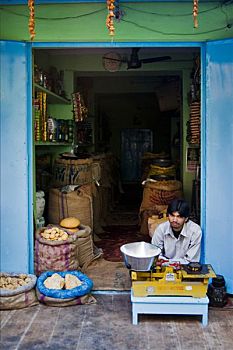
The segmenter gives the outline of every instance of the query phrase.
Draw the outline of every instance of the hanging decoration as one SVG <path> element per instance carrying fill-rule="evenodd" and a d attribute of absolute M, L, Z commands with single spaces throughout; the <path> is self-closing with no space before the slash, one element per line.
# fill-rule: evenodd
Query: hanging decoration
<path fill-rule="evenodd" d="M 190 100 L 189 104 L 190 108 L 190 117 L 188 122 L 187 123 L 187 137 L 186 139 L 189 144 L 198 146 L 200 145 L 201 129 L 201 115 L 200 92 L 200 79 L 201 81 L 200 72 L 200 59 L 199 55 L 195 57 L 193 70 L 191 75 L 192 79 L 192 80 L 190 88 Z"/>
<path fill-rule="evenodd" d="M 29 27 L 30 36 L 30 40 L 33 41 L 36 33 L 35 32 L 35 19 L 34 14 L 35 16 L 34 5 L 34 0 L 28 0 L 28 5 L 30 13 L 29 20 L 28 29 Z"/>
<path fill-rule="evenodd" d="M 84 103 L 83 97 L 80 92 L 75 92 L 77 93 L 72 93 L 73 110 L 73 114 L 75 122 L 78 122 L 83 121 L 87 118 L 88 114 L 88 110 Z"/>
<path fill-rule="evenodd" d="M 198 0 L 193 0 L 193 14 L 194 24 L 194 28 L 198 28 Z"/>
<path fill-rule="evenodd" d="M 109 35 L 112 36 L 116 35 L 115 34 L 115 30 L 113 20 L 115 16 L 114 12 L 115 6 L 114 4 L 115 0 L 107 0 L 107 3 L 108 13 L 106 21 L 106 25 L 109 31 Z"/>

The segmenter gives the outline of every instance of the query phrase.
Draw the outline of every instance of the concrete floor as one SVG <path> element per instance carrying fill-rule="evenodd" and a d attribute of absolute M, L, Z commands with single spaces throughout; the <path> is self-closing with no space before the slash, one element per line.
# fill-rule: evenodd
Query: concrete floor
<path fill-rule="evenodd" d="M 96 350 L 171 350 L 229 350 L 233 348 L 233 308 L 220 309 L 216 308 L 209 308 L 209 325 L 203 328 L 199 316 L 179 316 L 139 315 L 139 325 L 132 325 L 130 295 L 122 292 L 117 294 L 94 294 L 97 304 L 65 307 L 49 307 L 41 304 L 26 309 L 7 311 L 1 311 L 1 350 L 23 349 L 27 350 L 42 349 Z"/>
<path fill-rule="evenodd" d="M 126 292 L 110 293 L 108 294 L 93 294 L 96 299 L 97 304 L 71 306 L 67 307 L 49 307 L 42 304 L 24 309 L 0 312 L 1 320 L 1 350 L 26 350 L 41 349 L 60 350 L 64 349 L 71 350 L 196 350 L 233 350 L 233 306 L 221 309 L 217 308 L 209 308 L 209 325 L 203 329 L 200 316 L 181 316 L 139 315 L 139 325 L 132 325 L 130 295 Z"/>

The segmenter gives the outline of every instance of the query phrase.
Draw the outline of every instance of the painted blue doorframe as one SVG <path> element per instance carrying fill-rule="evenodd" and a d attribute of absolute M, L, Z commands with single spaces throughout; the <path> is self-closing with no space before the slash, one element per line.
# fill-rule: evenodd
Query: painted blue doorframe
<path fill-rule="evenodd" d="M 232 46 L 232 40 L 226 40 L 222 42 L 208 43 L 158 43 L 94 43 L 34 43 L 30 44 L 5 42 L 1 43 L 2 48 L 1 83 L 2 98 L 4 96 L 1 114 L 1 145 L 6 150 L 1 161 L 5 165 L 2 173 L 1 186 L 4 190 L 1 194 L 1 217 L 2 253 L 1 257 L 2 261 L 1 269 L 9 271 L 33 271 L 33 223 L 32 182 L 33 170 L 32 163 L 31 102 L 32 96 L 31 75 L 31 47 L 41 48 L 110 47 L 200 47 L 202 54 L 202 135 L 201 163 L 202 168 L 201 181 L 201 206 L 202 210 L 201 223 L 204 234 L 202 260 L 213 264 L 214 268 L 227 279 L 229 293 L 233 293 L 232 270 L 232 192 L 232 111 L 225 106 L 232 103 L 232 91 L 224 96 L 224 91 L 229 91 L 229 78 L 228 74 L 232 74 L 232 63 L 229 58 Z M 224 171 L 223 162 L 225 154 L 229 172 Z M 216 183 L 223 184 L 222 190 L 217 189 Z M 216 86 L 221 86 L 221 90 L 217 91 Z M 219 232 L 223 232 L 222 237 L 221 241 Z M 16 218 L 16 229 L 13 219 Z M 223 201 L 221 206 L 219 201 Z"/>
<path fill-rule="evenodd" d="M 206 215 L 205 222 L 205 259 L 214 266 L 216 273 L 223 274 L 226 280 L 228 293 L 233 294 L 233 39 L 209 42 L 206 45 L 206 123 L 205 131 L 206 145 L 206 160 L 205 164 L 206 170 L 206 206 L 205 211 Z"/>
<path fill-rule="evenodd" d="M 32 202 L 32 191 L 31 174 L 32 168 L 31 163 L 32 152 L 31 141 L 32 137 L 31 114 L 31 49 L 30 44 L 15 42 L 0 41 L 1 52 L 0 61 L 1 83 L 1 107 L 0 116 L 1 126 L 0 130 L 1 156 L 1 217 L 0 223 L 1 245 L 1 271 L 14 272 L 25 272 L 32 271 L 33 251 Z"/>

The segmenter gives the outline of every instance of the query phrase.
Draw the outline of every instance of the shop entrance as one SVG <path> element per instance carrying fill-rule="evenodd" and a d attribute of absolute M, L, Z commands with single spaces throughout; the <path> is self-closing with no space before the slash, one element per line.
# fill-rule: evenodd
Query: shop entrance
<path fill-rule="evenodd" d="M 35 49 L 58 47 L 63 48 L 70 46 L 80 49 L 91 45 L 86 43 L 58 44 L 28 43 L 3 41 L 1 45 L 2 89 L 4 96 L 2 108 L 1 141 L 4 146 L 2 174 L 2 196 L 4 200 L 1 210 L 2 215 L 1 228 L 3 235 L 2 253 L 3 269 L 10 270 L 33 271 L 33 226 L 32 165 L 31 104 L 32 84 L 31 77 L 31 46 Z M 225 40 L 205 43 L 170 43 L 166 44 L 169 50 L 176 48 L 185 49 L 202 47 L 202 74 L 203 90 L 201 98 L 202 105 L 201 162 L 203 166 L 201 170 L 201 181 L 202 225 L 204 236 L 203 260 L 216 261 L 222 272 L 227 274 L 228 279 L 231 284 L 229 270 L 230 255 L 228 234 L 230 225 L 225 207 L 231 208 L 231 201 L 228 195 L 231 191 L 231 171 L 225 171 L 226 164 L 230 164 L 231 158 L 230 148 L 225 146 L 231 143 L 231 129 L 226 127 L 226 123 L 231 120 L 231 116 L 229 106 L 231 106 L 231 88 L 232 56 L 232 40 Z M 186 121 L 183 117 L 189 118 L 189 110 L 186 97 L 183 93 L 182 102 L 183 119 L 181 127 L 182 133 L 186 128 Z M 182 74 L 183 90 L 188 91 L 191 83 L 190 72 L 184 70 Z M 227 246 L 223 249 L 228 258 L 221 259 L 221 251 L 216 248 L 224 242 Z M 182 145 L 182 172 L 186 167 L 186 155 Z M 143 46 L 161 47 L 161 43 L 143 43 Z M 118 48 L 114 42 L 114 49 L 130 47 L 128 43 L 119 44 Z M 15 222 L 17 223 L 18 240 L 15 240 Z M 188 188 L 189 177 L 183 182 L 184 188 Z M 112 44 L 103 45 L 107 50 L 112 49 Z M 142 46 L 137 43 L 131 43 L 132 46 Z M 21 201 L 15 201 L 15 193 Z M 224 148 L 225 160 L 221 157 Z M 14 256 L 14 260 L 8 258 L 10 254 Z M 215 186 L 220 182 L 222 187 Z M 15 75 L 19 78 L 13 81 Z M 222 114 L 225 116 L 223 124 Z M 17 60 L 11 59 L 18 56 Z M 220 165 L 219 160 L 224 161 Z M 216 212 L 220 214 L 216 217 Z M 218 232 L 222 232 L 221 237 Z M 185 53 L 183 57 L 187 58 Z"/>
<path fill-rule="evenodd" d="M 130 67 L 124 64 L 126 57 L 130 57 L 133 49 L 129 47 L 109 48 L 48 48 L 44 49 L 34 48 L 34 76 L 37 80 L 35 92 L 43 88 L 42 94 L 48 91 L 47 110 L 47 128 L 53 123 L 57 125 L 56 134 L 51 135 L 46 129 L 47 136 L 42 132 L 37 138 L 35 145 L 36 179 L 36 191 L 45 191 L 46 204 L 45 209 L 45 225 L 50 221 L 48 193 L 58 175 L 54 173 L 54 163 L 58 157 L 69 158 L 75 157 L 83 159 L 111 154 L 119 165 L 113 176 L 119 176 L 113 180 L 114 185 L 108 181 L 108 186 L 113 187 L 104 208 L 111 208 L 124 195 L 124 202 L 127 206 L 126 193 L 136 193 L 135 210 L 139 210 L 143 195 L 143 181 L 150 179 L 157 181 L 176 181 L 180 183 L 180 194 L 190 203 L 193 219 L 200 224 L 200 162 L 201 134 L 200 125 L 201 121 L 200 104 L 200 50 L 196 47 L 179 48 L 138 47 L 137 52 L 139 59 L 146 57 L 149 61 L 139 67 Z M 56 186 L 65 186 L 70 184 L 63 179 L 60 183 L 56 182 Z M 51 92 L 61 97 L 59 101 L 51 97 Z M 66 134 L 70 122 L 71 134 Z M 132 141 L 126 146 L 126 139 Z M 160 63 L 156 58 L 163 58 Z M 131 158 L 126 156 L 131 152 Z M 85 183 L 75 183 L 80 186 Z M 133 186 L 135 191 L 129 190 Z"/>

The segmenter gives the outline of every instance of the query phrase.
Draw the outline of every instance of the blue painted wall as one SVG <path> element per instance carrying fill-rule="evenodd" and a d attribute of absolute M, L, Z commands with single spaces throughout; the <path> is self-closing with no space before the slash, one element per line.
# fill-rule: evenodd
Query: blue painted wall
<path fill-rule="evenodd" d="M 1 108 L 0 113 L 1 127 L 0 131 L 1 155 L 1 219 L 0 223 L 1 235 L 1 271 L 27 272 L 31 269 L 30 262 L 29 248 L 31 243 L 29 231 L 28 229 L 31 224 L 30 213 L 30 204 L 29 200 L 31 188 L 28 182 L 28 169 L 30 162 L 28 150 L 28 141 L 30 141 L 31 127 L 28 125 L 27 116 L 30 111 L 30 107 L 28 103 L 28 88 L 31 80 L 28 69 L 27 58 L 31 56 L 27 48 L 27 44 L 12 42 L 0 42 L 1 53 L 0 57 L 1 87 Z"/>
<path fill-rule="evenodd" d="M 226 40 L 207 43 L 206 70 L 206 165 L 206 200 L 205 249 L 206 261 L 213 265 L 216 273 L 223 274 L 226 280 L 228 293 L 233 293 L 233 40 Z"/>

